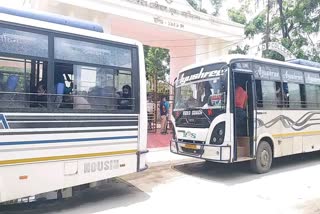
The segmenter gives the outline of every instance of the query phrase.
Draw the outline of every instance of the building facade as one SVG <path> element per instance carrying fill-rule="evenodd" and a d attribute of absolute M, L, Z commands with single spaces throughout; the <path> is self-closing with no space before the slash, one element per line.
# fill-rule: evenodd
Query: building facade
<path fill-rule="evenodd" d="M 192 8 L 186 0 L 90 0 L 28 0 L 14 1 L 11 6 L 10 2 L 1 0 L 1 4 L 3 5 L 32 9 L 69 16 L 80 19 L 96 22 L 103 26 L 105 33 L 136 39 L 149 46 L 165 48 L 170 50 L 170 82 L 172 83 L 180 69 L 190 64 L 209 59 L 209 58 L 225 54 L 235 45 L 240 43 L 243 39 L 243 26 L 239 24 L 203 13 L 197 11 Z"/>

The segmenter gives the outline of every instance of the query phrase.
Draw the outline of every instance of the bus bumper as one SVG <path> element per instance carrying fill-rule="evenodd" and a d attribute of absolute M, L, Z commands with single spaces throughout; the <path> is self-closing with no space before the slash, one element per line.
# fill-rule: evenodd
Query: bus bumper
<path fill-rule="evenodd" d="M 204 144 L 186 143 L 178 140 L 172 139 L 170 142 L 170 151 L 173 153 L 181 155 L 193 157 L 207 160 L 217 162 L 221 162 L 230 163 L 231 161 L 231 146 L 216 146 L 212 145 Z"/>

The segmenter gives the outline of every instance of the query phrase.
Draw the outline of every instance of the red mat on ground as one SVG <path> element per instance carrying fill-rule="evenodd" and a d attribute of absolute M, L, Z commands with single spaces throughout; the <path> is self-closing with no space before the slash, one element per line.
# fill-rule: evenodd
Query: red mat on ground
<path fill-rule="evenodd" d="M 159 133 L 148 133 L 147 142 L 147 148 L 157 148 L 166 147 L 170 146 L 170 141 L 172 137 L 172 134 L 168 134 L 164 135 Z"/>

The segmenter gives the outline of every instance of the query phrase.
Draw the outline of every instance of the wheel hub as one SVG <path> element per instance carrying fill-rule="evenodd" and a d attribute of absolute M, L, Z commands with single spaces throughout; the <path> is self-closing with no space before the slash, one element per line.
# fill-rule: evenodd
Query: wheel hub
<path fill-rule="evenodd" d="M 261 161 L 261 165 L 264 167 L 268 166 L 270 157 L 268 152 L 265 150 L 263 150 L 261 154 L 260 161 Z"/>

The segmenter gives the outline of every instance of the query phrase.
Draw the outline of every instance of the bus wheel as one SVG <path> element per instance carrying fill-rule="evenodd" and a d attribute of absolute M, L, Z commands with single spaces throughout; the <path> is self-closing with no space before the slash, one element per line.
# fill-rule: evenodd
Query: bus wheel
<path fill-rule="evenodd" d="M 255 172 L 260 174 L 268 172 L 270 170 L 272 162 L 272 151 L 271 147 L 269 143 L 265 141 L 261 141 L 259 144 L 256 154 L 256 159 L 252 160 L 251 163 L 251 169 Z"/>

